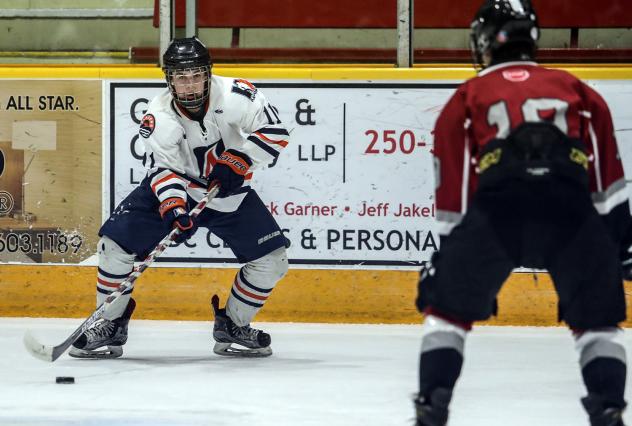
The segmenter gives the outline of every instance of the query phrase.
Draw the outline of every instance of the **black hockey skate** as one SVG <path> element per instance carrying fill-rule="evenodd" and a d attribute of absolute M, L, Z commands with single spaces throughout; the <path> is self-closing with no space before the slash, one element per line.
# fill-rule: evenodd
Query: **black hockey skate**
<path fill-rule="evenodd" d="M 272 350 L 270 347 L 271 339 L 269 334 L 246 325 L 241 327 L 237 326 L 227 314 L 225 309 L 219 309 L 219 297 L 215 294 L 210 301 L 212 305 L 215 317 L 213 332 L 213 337 L 216 342 L 213 349 L 214 353 L 224 356 L 247 357 L 266 357 L 272 355 Z M 241 346 L 234 348 L 233 344 Z"/>
<path fill-rule="evenodd" d="M 623 422 L 622 415 L 625 406 L 621 408 L 619 407 L 606 407 L 604 399 L 600 395 L 590 394 L 589 395 L 581 399 L 581 401 L 585 409 L 589 416 L 591 426 L 625 426 Z"/>
<path fill-rule="evenodd" d="M 438 388 L 433 391 L 429 397 L 421 395 L 417 396 L 414 400 L 414 404 L 416 409 L 416 426 L 444 426 L 447 424 L 448 416 L 448 407 L 452 397 L 452 392 L 448 389 L 442 388 Z"/>
<path fill-rule="evenodd" d="M 126 343 L 128 336 L 128 325 L 136 304 L 134 299 L 131 298 L 122 316 L 114 320 L 101 319 L 79 337 L 69 352 L 70 356 L 77 358 L 101 359 L 118 358 L 123 354 L 122 346 Z"/>

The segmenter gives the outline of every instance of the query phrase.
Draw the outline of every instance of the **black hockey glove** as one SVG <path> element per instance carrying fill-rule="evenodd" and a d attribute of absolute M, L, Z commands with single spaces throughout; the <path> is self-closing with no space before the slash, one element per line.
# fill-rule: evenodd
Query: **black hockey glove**
<path fill-rule="evenodd" d="M 623 279 L 627 281 L 632 281 L 632 225 L 627 230 L 627 231 L 623 233 L 623 237 L 620 243 L 620 255 L 622 270 Z"/>
<path fill-rule="evenodd" d="M 224 197 L 239 189 L 243 184 L 245 176 L 252 165 L 252 162 L 247 155 L 234 150 L 230 149 L 225 151 L 221 154 L 208 177 L 210 188 L 216 184 L 220 184 L 220 189 L 218 193 L 218 197 Z"/>
<path fill-rule="evenodd" d="M 623 275 L 624 280 L 628 281 L 632 281 L 632 247 L 623 250 L 621 254 L 621 258 Z"/>
<path fill-rule="evenodd" d="M 160 204 L 159 211 L 164 222 L 172 228 L 177 227 L 181 232 L 175 236 L 173 240 L 177 245 L 189 239 L 197 230 L 198 226 L 196 218 L 190 216 L 184 206 L 186 205 L 184 200 L 180 198 L 169 198 Z"/>

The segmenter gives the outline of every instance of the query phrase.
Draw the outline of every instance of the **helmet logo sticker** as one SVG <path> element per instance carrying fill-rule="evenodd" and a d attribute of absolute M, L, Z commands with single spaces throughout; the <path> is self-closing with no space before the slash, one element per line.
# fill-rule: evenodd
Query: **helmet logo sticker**
<path fill-rule="evenodd" d="M 525 81 L 530 78 L 530 73 L 524 69 L 517 69 L 513 70 L 506 70 L 502 72 L 503 79 L 513 82 L 521 82 Z"/>
<path fill-rule="evenodd" d="M 496 37 L 496 41 L 501 44 L 503 44 L 507 42 L 508 40 L 508 36 L 506 31 L 500 30 L 502 31 L 499 31 Z"/>
<path fill-rule="evenodd" d="M 142 118 L 141 122 L 139 132 L 142 137 L 147 138 L 152 134 L 155 128 L 155 119 L 153 115 L 151 114 L 147 114 Z"/>
<path fill-rule="evenodd" d="M 238 94 L 242 95 L 246 97 L 252 101 L 254 101 L 257 93 L 257 88 L 253 84 L 246 80 L 242 79 L 235 79 L 232 86 L 231 91 Z"/>
<path fill-rule="evenodd" d="M 521 13 L 525 13 L 524 7 L 521 1 L 522 0 L 508 0 L 508 2 L 511 8 L 516 12 Z"/>

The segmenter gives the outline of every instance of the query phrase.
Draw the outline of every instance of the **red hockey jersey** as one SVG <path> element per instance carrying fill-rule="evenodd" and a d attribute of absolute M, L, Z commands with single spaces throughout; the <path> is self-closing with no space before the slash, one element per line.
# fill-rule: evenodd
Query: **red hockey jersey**
<path fill-rule="evenodd" d="M 434 134 L 434 151 L 437 180 L 436 201 L 440 235 L 447 235 L 461 220 L 467 209 L 468 203 L 477 187 L 476 165 L 482 149 L 491 139 L 505 137 L 522 122 L 549 121 L 570 137 L 583 140 L 590 159 L 589 171 L 590 187 L 594 204 L 601 215 L 607 215 L 616 207 L 628 202 L 623 170 L 615 139 L 612 119 L 606 103 L 598 93 L 580 80 L 565 71 L 544 68 L 532 62 L 508 62 L 487 68 L 478 75 L 459 86 L 442 111 L 436 122 Z"/>

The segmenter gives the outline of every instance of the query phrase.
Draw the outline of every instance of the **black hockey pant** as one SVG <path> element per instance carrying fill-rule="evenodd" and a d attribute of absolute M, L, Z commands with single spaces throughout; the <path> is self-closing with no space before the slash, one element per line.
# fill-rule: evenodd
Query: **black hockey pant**
<path fill-rule="evenodd" d="M 626 318 L 624 291 L 617 246 L 591 201 L 589 193 L 579 185 L 556 179 L 542 182 L 513 181 L 500 187 L 479 192 L 474 197 L 462 222 L 453 229 L 431 261 L 432 272 L 420 281 L 417 305 L 421 311 L 429 307 L 464 322 L 469 322 L 488 319 L 494 312 L 496 297 L 506 279 L 514 268 L 521 266 L 549 270 L 559 298 L 559 318 L 575 329 L 615 326 Z"/>

